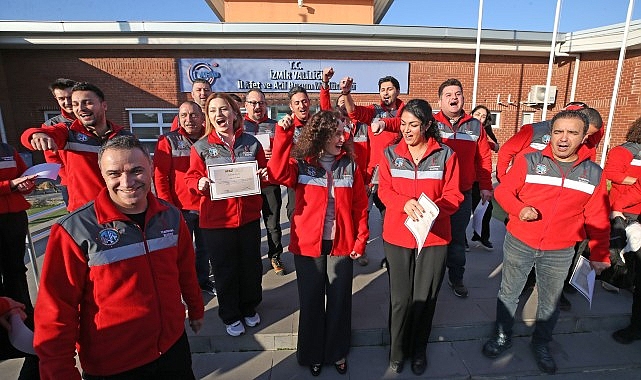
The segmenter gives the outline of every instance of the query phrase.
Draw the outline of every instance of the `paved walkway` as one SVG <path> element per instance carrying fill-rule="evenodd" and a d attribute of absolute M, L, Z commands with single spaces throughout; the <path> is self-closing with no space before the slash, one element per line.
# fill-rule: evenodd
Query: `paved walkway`
<path fill-rule="evenodd" d="M 480 353 L 483 342 L 491 333 L 500 278 L 502 241 L 505 231 L 502 223 L 492 220 L 492 240 L 496 248 L 491 253 L 473 245 L 467 257 L 465 280 L 471 295 L 465 299 L 456 298 L 446 284 L 441 290 L 428 351 L 428 369 L 421 378 L 492 378 L 513 379 L 543 376 L 536 365 L 528 346 L 536 301 L 536 291 L 523 298 L 517 316 L 514 345 L 509 352 L 494 360 L 487 359 Z M 198 379 L 292 379 L 311 378 L 308 368 L 297 365 L 295 353 L 298 316 L 298 303 L 295 272 L 281 277 L 271 272 L 264 256 L 263 301 L 258 310 L 263 321 L 258 327 L 248 329 L 246 335 L 236 338 L 228 337 L 217 315 L 217 299 L 205 296 L 206 307 L 205 328 L 197 335 L 190 335 L 195 371 Z M 641 341 L 627 346 L 620 345 L 610 338 L 610 332 L 627 325 L 632 295 L 626 291 L 616 294 L 607 293 L 600 286 L 595 289 L 595 297 L 591 310 L 586 300 L 577 294 L 568 294 L 573 310 L 561 313 L 551 348 L 559 368 L 557 376 L 566 379 L 601 379 L 611 376 L 621 379 L 641 379 Z M 411 373 L 408 363 L 403 374 L 392 374 L 388 369 L 388 345 L 387 321 L 389 293 L 386 272 L 378 266 L 383 256 L 380 235 L 380 216 L 373 210 L 371 220 L 371 240 L 367 250 L 371 263 L 365 267 L 355 265 L 353 290 L 352 339 L 348 374 L 341 376 L 331 367 L 324 367 L 320 379 L 388 379 L 419 378 Z M 0 361 L 0 379 L 15 379 L 22 360 Z M 288 270 L 294 269 L 292 255 L 286 252 L 283 257 Z M 289 240 L 288 223 L 284 223 L 284 244 Z M 267 244 L 263 238 L 263 252 Z"/>

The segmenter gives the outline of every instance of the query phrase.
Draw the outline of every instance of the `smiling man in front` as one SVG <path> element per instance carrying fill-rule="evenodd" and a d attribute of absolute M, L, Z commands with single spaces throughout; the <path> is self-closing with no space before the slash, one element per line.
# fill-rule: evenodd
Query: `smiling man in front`
<path fill-rule="evenodd" d="M 566 276 L 573 259 L 575 242 L 589 239 L 591 265 L 597 273 L 610 266 L 609 253 L 609 206 L 605 186 L 601 179 L 602 168 L 590 160 L 590 151 L 584 144 L 588 127 L 588 118 L 578 111 L 561 111 L 551 121 L 551 142 L 543 150 L 519 155 L 495 192 L 496 199 L 509 215 L 503 253 L 502 279 L 497 301 L 495 335 L 483 345 L 482 353 L 493 359 L 511 347 L 512 328 L 520 294 L 530 271 L 534 266 L 537 281 L 538 299 L 535 327 L 532 338 L 531 345 L 537 364 L 541 370 L 547 373 L 554 373 L 557 367 L 548 347 L 559 314 L 558 303 Z"/>
<path fill-rule="evenodd" d="M 59 221 L 52 227 L 46 251 L 39 296 L 36 305 L 34 347 L 41 361 L 40 371 L 42 379 L 81 379 L 74 358 L 77 346 L 84 379 L 194 379 L 189 346 L 184 329 L 185 309 L 180 296 L 186 302 L 192 331 L 198 332 L 203 323 L 204 307 L 195 272 L 195 259 L 191 235 L 178 209 L 150 194 L 152 172 L 150 156 L 138 140 L 131 136 L 121 136 L 107 141 L 100 149 L 98 159 L 102 176 L 106 184 L 94 200 Z"/>

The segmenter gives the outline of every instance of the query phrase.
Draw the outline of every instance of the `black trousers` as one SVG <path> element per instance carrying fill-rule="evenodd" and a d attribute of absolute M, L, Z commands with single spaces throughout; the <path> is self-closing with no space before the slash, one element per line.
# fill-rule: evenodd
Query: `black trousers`
<path fill-rule="evenodd" d="M 262 214 L 267 234 L 266 236 L 269 250 L 267 255 L 270 259 L 273 257 L 279 258 L 283 251 L 282 241 L 282 232 L 280 222 L 280 215 L 282 204 L 282 199 L 281 190 L 279 185 L 271 185 L 263 188 L 261 191 L 263 201 L 262 206 Z"/>
<path fill-rule="evenodd" d="M 288 218 L 288 219 L 291 223 L 291 219 L 294 211 L 295 203 L 295 189 L 291 188 L 287 188 L 287 200 L 286 211 Z"/>
<path fill-rule="evenodd" d="M 105 376 L 96 376 L 84 373 L 82 377 L 86 380 L 196 380 L 192 368 L 191 354 L 188 339 L 184 332 L 180 339 L 163 354 L 158 359 L 137 368 L 113 375 Z"/>
<path fill-rule="evenodd" d="M 390 315 L 389 322 L 391 339 L 390 350 L 390 361 L 401 361 L 405 359 L 423 355 L 426 349 L 430 333 L 438 295 L 446 267 L 447 245 L 440 246 L 424 247 L 417 258 L 417 250 L 398 246 L 384 242 L 384 250 L 388 263 L 388 268 L 390 287 Z"/>
<path fill-rule="evenodd" d="M 330 364 L 346 357 L 349 351 L 351 335 L 352 282 L 353 272 L 353 260 L 348 256 L 329 256 L 333 241 L 323 240 L 322 245 L 322 253 L 320 257 L 311 257 L 299 255 L 294 255 L 300 306 L 297 352 L 297 359 L 300 365 L 325 364 Z"/>
<path fill-rule="evenodd" d="M 236 228 L 206 229 L 202 228 L 203 237 L 213 259 L 213 268 L 219 306 L 219 316 L 225 324 L 231 324 L 245 317 L 253 316 L 258 305 L 262 300 L 262 267 L 260 249 L 260 223 L 258 219 Z"/>

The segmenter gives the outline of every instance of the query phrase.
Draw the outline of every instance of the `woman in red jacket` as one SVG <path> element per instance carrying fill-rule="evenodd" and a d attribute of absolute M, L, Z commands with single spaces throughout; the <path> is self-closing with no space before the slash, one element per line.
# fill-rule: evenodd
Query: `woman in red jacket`
<path fill-rule="evenodd" d="M 342 116 L 332 111 L 321 111 L 310 118 L 293 148 L 292 143 L 294 132 L 292 117 L 288 115 L 279 121 L 268 166 L 271 180 L 295 190 L 295 203 L 291 224 L 289 251 L 293 253 L 296 268 L 300 307 L 297 352 L 298 364 L 309 366 L 313 376 L 319 376 L 323 364 L 334 364 L 337 371 L 343 375 L 347 370 L 346 357 L 350 347 L 353 261 L 363 255 L 368 236 L 367 217 L 367 197 L 361 173 L 354 162 L 351 145 L 347 144 L 350 129 L 346 127 Z"/>
<path fill-rule="evenodd" d="M 31 206 L 22 195 L 33 191 L 35 175 L 29 176 L 20 176 L 28 168 L 14 147 L 4 143 L 0 143 L 0 296 L 9 297 L 25 305 L 25 311 L 27 315 L 26 325 L 33 329 L 33 307 L 31 303 L 26 274 L 26 268 L 24 263 L 25 249 L 25 241 L 28 230 L 28 219 L 26 211 Z M 2 349 L 1 360 L 13 357 L 26 357 L 20 378 L 30 378 L 29 373 L 37 374 L 38 368 L 38 362 L 36 357 L 19 352 L 11 348 Z M 8 343 L 6 333 L 2 332 L 0 336 L 0 341 Z"/>
<path fill-rule="evenodd" d="M 459 186 L 459 170 L 456 155 L 453 150 L 440 142 L 439 132 L 433 120 L 432 109 L 428 102 L 420 99 L 413 99 L 406 104 L 401 115 L 401 127 L 402 139 L 398 144 L 387 147 L 380 163 L 379 195 L 386 207 L 383 229 L 384 250 L 387 261 L 390 285 L 390 333 L 391 337 L 390 368 L 397 373 L 401 373 L 405 358 L 411 358 L 411 370 L 417 375 L 423 374 L 427 365 L 426 349 L 437 299 L 445 269 L 448 244 L 451 238 L 450 217 L 458 208 L 463 199 Z M 406 219 L 418 220 L 426 212 L 417 200 L 423 193 L 438 206 L 439 212 L 424 243 L 418 247 L 414 236 L 404 225 Z"/>
<path fill-rule="evenodd" d="M 261 215 L 262 199 L 260 194 L 242 196 L 212 200 L 210 194 L 207 165 L 230 164 L 238 162 L 257 161 L 259 170 L 257 174 L 261 177 L 266 174 L 266 159 L 262 146 L 254 136 L 243 132 L 241 115 L 237 103 L 225 93 L 212 93 L 206 101 L 206 124 L 205 135 L 192 146 L 190 153 L 190 166 L 185 176 L 185 180 L 190 191 L 200 196 L 199 221 L 205 244 L 212 258 L 219 306 L 219 316 L 225 324 L 227 333 L 232 336 L 238 336 L 245 333 L 245 326 L 253 327 L 260 323 L 260 317 L 256 309 L 262 299 L 262 269 L 260 249 L 260 240 L 261 236 L 259 219 Z"/>

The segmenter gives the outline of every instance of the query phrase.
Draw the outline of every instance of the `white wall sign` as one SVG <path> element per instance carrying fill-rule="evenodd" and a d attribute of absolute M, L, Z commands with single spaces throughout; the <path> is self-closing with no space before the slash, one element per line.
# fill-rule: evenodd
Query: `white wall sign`
<path fill-rule="evenodd" d="M 253 88 L 258 88 L 265 92 L 287 92 L 290 88 L 299 85 L 311 92 L 318 92 L 322 79 L 322 70 L 326 67 L 333 67 L 335 72 L 330 84 L 330 89 L 338 92 L 340 79 L 348 75 L 354 78 L 352 91 L 356 93 L 378 93 L 378 79 L 387 76 L 393 76 L 399 81 L 402 93 L 406 95 L 408 91 L 409 69 L 409 62 L 387 61 L 356 61 L 310 60 L 258 59 L 203 59 L 179 59 L 180 88 L 182 92 L 190 92 L 193 80 L 197 78 L 202 78 L 211 82 L 213 91 L 226 92 L 245 92 Z"/>

